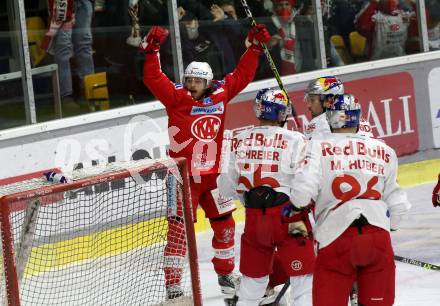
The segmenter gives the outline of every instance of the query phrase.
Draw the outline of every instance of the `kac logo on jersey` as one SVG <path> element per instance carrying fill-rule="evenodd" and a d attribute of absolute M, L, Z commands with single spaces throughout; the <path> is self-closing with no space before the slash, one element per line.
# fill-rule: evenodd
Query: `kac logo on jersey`
<path fill-rule="evenodd" d="M 221 124 L 221 120 L 217 117 L 207 115 L 209 116 L 204 116 L 199 118 L 193 122 L 191 127 L 191 131 L 194 136 L 201 141 L 206 142 L 210 142 L 215 139 L 218 133 Z"/>
<path fill-rule="evenodd" d="M 191 115 L 197 115 L 208 114 L 206 115 L 213 114 L 223 114 L 224 112 L 224 104 L 225 103 L 221 102 L 214 105 L 208 106 L 193 106 L 191 110 Z"/>

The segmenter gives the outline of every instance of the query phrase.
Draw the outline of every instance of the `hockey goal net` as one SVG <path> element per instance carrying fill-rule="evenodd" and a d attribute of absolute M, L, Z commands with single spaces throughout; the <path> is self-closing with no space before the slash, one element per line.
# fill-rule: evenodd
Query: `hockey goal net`
<path fill-rule="evenodd" d="M 133 161 L 125 163 L 113 163 L 102 167 L 96 166 L 89 169 L 76 170 L 66 176 L 72 179 L 66 184 L 47 182 L 42 173 L 36 178 L 0 186 L 0 209 L 2 261 L 0 280 L 0 303 L 7 305 L 190 305 L 201 305 L 201 296 L 194 228 L 192 218 L 186 161 L 166 159 Z M 186 250 L 175 263 L 182 273 L 181 287 L 184 295 L 171 301 L 167 299 L 164 275 L 164 249 L 167 242 L 169 212 L 177 209 L 183 204 L 184 217 L 177 219 L 183 223 L 184 234 L 177 238 L 182 240 L 179 244 L 186 244 Z"/>

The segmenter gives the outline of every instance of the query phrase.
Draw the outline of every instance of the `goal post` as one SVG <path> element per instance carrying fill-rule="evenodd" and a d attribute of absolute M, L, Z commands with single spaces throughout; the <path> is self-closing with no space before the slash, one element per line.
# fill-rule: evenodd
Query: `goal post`
<path fill-rule="evenodd" d="M 189 188 L 188 168 L 185 159 L 175 159 L 145 160 L 116 163 L 77 170 L 67 175 L 70 179 L 68 184 L 48 183 L 41 173 L 35 178 L 0 186 L 0 219 L 2 262 L 0 278 L 0 303 L 11 306 L 26 305 L 53 305 L 57 304 L 82 305 L 202 305 L 196 243 Z M 180 284 L 184 294 L 177 299 L 167 300 L 164 276 L 164 249 L 167 242 L 169 213 L 174 210 L 182 211 L 184 238 L 180 243 L 186 246 L 178 261 L 182 276 Z"/>

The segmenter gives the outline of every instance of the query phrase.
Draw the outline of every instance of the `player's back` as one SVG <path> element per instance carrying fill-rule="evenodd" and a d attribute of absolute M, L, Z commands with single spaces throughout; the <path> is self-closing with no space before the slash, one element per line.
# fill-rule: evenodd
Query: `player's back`
<path fill-rule="evenodd" d="M 298 175 L 310 190 L 317 188 L 319 192 L 316 198 L 315 216 L 318 225 L 320 225 L 317 240 L 325 244 L 334 239 L 346 229 L 354 219 L 358 218 L 362 214 L 368 219 L 370 223 L 388 230 L 389 226 L 389 205 L 399 204 L 400 197 L 389 197 L 398 187 L 396 183 L 396 176 L 397 158 L 394 150 L 384 143 L 376 139 L 356 134 L 345 134 L 333 133 L 326 135 L 325 139 L 315 139 L 310 143 L 308 160 L 311 164 L 307 166 L 305 171 Z"/>
<path fill-rule="evenodd" d="M 289 194 L 292 178 L 299 165 L 304 159 L 305 155 L 306 141 L 304 135 L 298 132 L 286 130 L 280 127 L 272 126 L 257 126 L 238 135 L 236 147 L 236 165 L 239 172 L 239 184 L 236 191 L 246 191 L 254 187 L 265 185 L 273 188 L 277 191 Z"/>

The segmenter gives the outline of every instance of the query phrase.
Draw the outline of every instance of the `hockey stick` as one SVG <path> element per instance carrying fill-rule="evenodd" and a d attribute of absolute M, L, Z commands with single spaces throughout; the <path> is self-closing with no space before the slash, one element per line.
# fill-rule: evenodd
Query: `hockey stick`
<path fill-rule="evenodd" d="M 435 271 L 440 271 L 440 266 L 428 263 L 421 261 L 416 260 L 407 258 L 401 256 L 395 255 L 394 258 L 396 261 L 400 262 L 414 265 L 427 269 Z"/>
<path fill-rule="evenodd" d="M 36 226 L 38 214 L 41 204 L 40 199 L 36 199 L 38 200 L 34 200 L 27 205 L 23 222 L 21 232 L 19 243 L 17 247 L 16 256 L 17 278 L 20 284 L 23 278 L 25 269 L 30 255 L 32 250 L 32 240 L 34 236 L 36 230 Z"/>
<path fill-rule="evenodd" d="M 352 291 L 351 289 L 349 300 L 350 298 L 350 306 L 357 306 L 358 304 L 358 289 L 357 282 L 355 282 L 352 287 Z"/>
<path fill-rule="evenodd" d="M 285 94 L 288 98 L 290 101 L 290 98 L 282 82 L 280 75 L 269 51 L 266 44 L 262 43 L 261 44 L 262 48 L 265 55 L 267 59 L 271 69 L 277 82 L 279 87 Z M 244 9 L 246 15 L 250 21 L 252 27 L 255 27 L 257 24 L 247 3 L 246 0 L 241 0 L 242 5 Z M 291 102 L 292 114 L 297 125 L 299 126 L 299 124 L 296 111 L 293 105 L 293 102 Z"/>
<path fill-rule="evenodd" d="M 284 284 L 277 297 L 273 303 L 273 305 L 278 306 L 279 303 L 286 292 L 288 288 L 290 285 L 290 278 L 288 278 L 286 282 Z"/>

